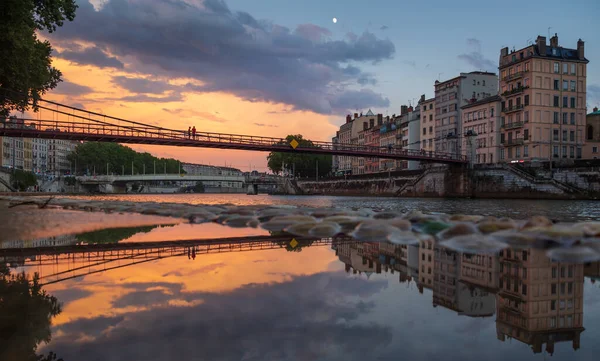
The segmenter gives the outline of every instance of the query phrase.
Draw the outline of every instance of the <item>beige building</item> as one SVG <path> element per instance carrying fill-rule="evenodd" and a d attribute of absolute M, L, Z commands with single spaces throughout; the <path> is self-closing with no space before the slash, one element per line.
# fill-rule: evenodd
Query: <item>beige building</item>
<path fill-rule="evenodd" d="M 419 274 L 419 278 L 417 284 L 420 292 L 422 293 L 424 288 L 433 289 L 434 273 L 434 240 L 422 240 L 419 244 L 418 262 Z"/>
<path fill-rule="evenodd" d="M 356 146 L 364 142 L 364 130 L 373 127 L 377 124 L 381 125 L 384 122 L 381 114 L 376 115 L 369 109 L 366 115 L 355 113 L 353 118 L 350 114 L 346 116 L 346 122 L 340 126 L 340 130 L 337 134 L 337 146 L 342 148 L 346 145 L 351 145 Z M 364 174 L 364 165 L 366 164 L 366 160 L 358 157 L 342 156 L 338 156 L 336 160 L 338 167 L 337 171 L 355 174 L 361 174 L 361 170 Z M 360 139 L 361 131 L 363 135 L 362 139 Z"/>
<path fill-rule="evenodd" d="M 24 138 L 23 141 L 23 169 L 27 171 L 32 171 L 33 169 L 33 142 L 31 138 Z"/>
<path fill-rule="evenodd" d="M 48 154 L 47 163 L 48 171 L 57 176 L 67 174 L 75 171 L 74 167 L 68 159 L 68 155 L 75 149 L 77 142 L 68 140 L 50 139 L 48 142 L 48 147 L 47 156 Z"/>
<path fill-rule="evenodd" d="M 497 295 L 497 317 L 496 324 L 498 340 L 515 339 L 531 345 L 534 353 L 542 353 L 542 346 L 546 342 L 546 351 L 552 355 L 555 342 L 571 341 L 573 349 L 578 349 L 580 345 L 580 334 L 583 330 L 583 312 L 584 264 L 568 264 L 551 261 L 542 249 L 507 249 L 499 253 L 500 270 L 499 291 Z"/>
<path fill-rule="evenodd" d="M 495 163 L 499 161 L 500 145 L 500 110 L 501 99 L 497 94 L 471 103 L 462 107 L 462 126 L 464 133 L 463 148 L 466 149 L 466 154 L 472 163 L 476 164 Z"/>
<path fill-rule="evenodd" d="M 421 148 L 427 151 L 435 151 L 435 98 L 431 98 L 426 100 L 420 104 L 421 108 L 421 126 L 422 130 L 421 139 Z"/>
<path fill-rule="evenodd" d="M 463 141 L 462 140 L 463 135 L 462 122 L 462 106 L 469 104 L 473 99 L 478 100 L 492 96 L 498 92 L 498 77 L 493 73 L 474 71 L 476 72 L 462 73 L 457 77 L 441 82 L 435 81 L 435 151 L 466 155 L 466 151 L 462 148 Z"/>
<path fill-rule="evenodd" d="M 558 45 L 558 36 L 554 35 L 550 40 L 550 44 L 546 44 L 546 38 L 542 36 L 537 37 L 536 43 L 519 50 L 509 52 L 508 48 L 501 49 L 499 68 L 501 74 L 500 91 L 502 98 L 502 113 L 501 150 L 500 157 L 502 161 L 522 160 L 527 161 L 543 161 L 581 158 L 584 141 L 586 98 L 586 68 L 588 61 L 584 55 L 584 41 L 578 40 L 576 49 L 563 48 Z"/>
<path fill-rule="evenodd" d="M 389 149 L 390 147 L 395 148 L 396 144 L 396 138 L 398 134 L 396 124 L 394 120 L 394 115 L 391 119 L 388 115 L 380 129 L 379 144 L 381 148 Z M 379 167 L 380 171 L 389 171 L 395 169 L 395 161 L 392 159 L 379 159 Z"/>
<path fill-rule="evenodd" d="M 592 112 L 586 116 L 585 143 L 583 150 L 583 159 L 600 159 L 600 112 L 596 106 Z"/>

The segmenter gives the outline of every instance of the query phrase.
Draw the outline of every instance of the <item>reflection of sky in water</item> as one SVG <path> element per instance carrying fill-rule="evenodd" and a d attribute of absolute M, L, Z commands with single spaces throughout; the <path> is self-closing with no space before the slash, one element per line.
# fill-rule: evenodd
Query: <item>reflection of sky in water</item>
<path fill-rule="evenodd" d="M 181 256 L 92 275 L 47 286 L 46 290 L 64 302 L 64 311 L 54 319 L 53 341 L 39 351 L 53 350 L 65 359 L 114 360 L 218 359 L 223 360 L 392 360 L 408 358 L 418 360 L 512 360 L 543 359 L 544 353 L 534 354 L 529 346 L 516 340 L 498 341 L 496 333 L 496 316 L 481 318 L 462 316 L 441 306 L 433 307 L 432 290 L 426 289 L 421 293 L 414 282 L 399 282 L 400 273 L 345 274 L 343 265 L 330 247 L 308 247 L 299 252 L 272 250 L 236 253 L 199 255 L 194 261 Z M 583 331 L 580 350 L 573 351 L 571 341 L 556 344 L 552 360 L 591 360 L 600 349 L 597 341 L 600 316 L 595 308 L 600 300 L 599 286 L 586 279 Z M 216 227 L 213 231 L 220 237 L 231 237 L 236 230 Z M 144 241 L 155 231 L 135 236 Z"/>

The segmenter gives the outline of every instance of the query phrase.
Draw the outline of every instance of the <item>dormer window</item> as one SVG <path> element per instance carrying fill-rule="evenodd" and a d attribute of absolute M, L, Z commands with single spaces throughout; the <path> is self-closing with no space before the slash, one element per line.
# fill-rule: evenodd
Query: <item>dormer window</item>
<path fill-rule="evenodd" d="M 557 49 L 556 48 L 552 48 L 552 55 L 555 56 L 557 55 Z"/>

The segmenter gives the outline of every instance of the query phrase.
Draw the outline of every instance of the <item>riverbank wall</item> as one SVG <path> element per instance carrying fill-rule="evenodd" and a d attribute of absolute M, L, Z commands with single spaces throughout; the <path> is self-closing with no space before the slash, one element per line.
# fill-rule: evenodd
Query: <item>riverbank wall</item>
<path fill-rule="evenodd" d="M 423 170 L 407 172 L 403 175 L 396 172 L 394 176 L 385 177 L 385 174 L 364 175 L 360 178 L 332 179 L 317 181 L 299 181 L 298 184 L 305 194 L 334 195 L 390 196 L 405 197 L 438 197 L 483 198 L 546 199 L 600 199 L 600 169 L 589 168 L 545 170 L 541 169 L 532 169 L 511 165 L 487 165 L 474 168 L 445 166 L 433 167 Z"/>

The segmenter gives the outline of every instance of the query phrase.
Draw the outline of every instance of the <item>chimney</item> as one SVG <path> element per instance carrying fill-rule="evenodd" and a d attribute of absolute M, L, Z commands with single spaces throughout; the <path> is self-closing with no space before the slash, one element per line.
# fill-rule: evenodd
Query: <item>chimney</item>
<path fill-rule="evenodd" d="M 383 123 L 383 115 L 381 114 L 377 114 L 377 123 L 378 125 L 382 125 Z"/>
<path fill-rule="evenodd" d="M 413 112 L 413 108 L 412 105 L 408 107 L 407 112 Z"/>
<path fill-rule="evenodd" d="M 354 119 L 358 118 L 358 113 L 354 113 Z"/>
<path fill-rule="evenodd" d="M 577 43 L 577 53 L 578 57 L 580 60 L 584 60 L 585 59 L 584 50 L 584 40 L 583 42 L 580 38 Z"/>
<path fill-rule="evenodd" d="M 389 114 L 387 117 L 386 115 L 386 122 L 389 122 L 390 118 Z"/>
<path fill-rule="evenodd" d="M 538 36 L 536 40 L 536 43 L 538 50 L 540 56 L 546 56 L 546 37 L 540 36 Z"/>
<path fill-rule="evenodd" d="M 351 116 L 349 113 L 346 118 L 346 123 L 350 123 L 352 120 Z"/>
<path fill-rule="evenodd" d="M 558 37 L 556 32 L 555 34 L 550 40 L 550 46 L 553 48 L 558 48 Z"/>
<path fill-rule="evenodd" d="M 594 107 L 593 110 L 593 112 L 598 112 L 598 107 Z"/>
<path fill-rule="evenodd" d="M 401 107 L 401 111 L 400 115 L 405 115 L 408 111 L 408 107 L 406 105 L 402 105 Z"/>
<path fill-rule="evenodd" d="M 419 104 L 425 101 L 425 94 L 422 94 L 420 100 L 419 99 Z"/>

